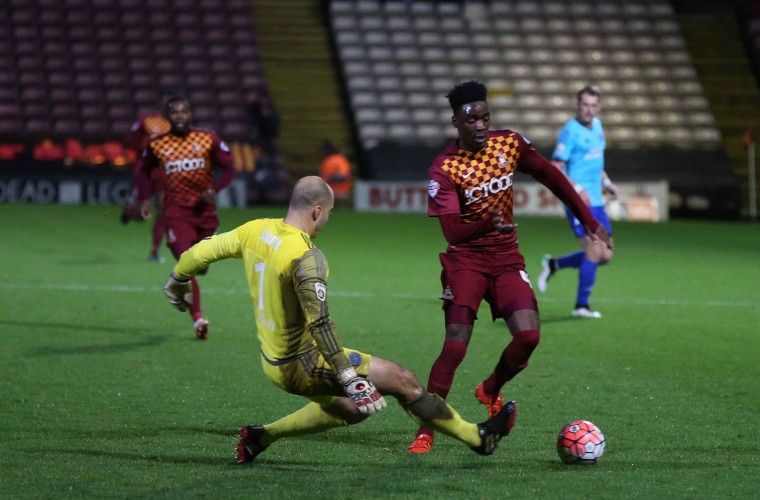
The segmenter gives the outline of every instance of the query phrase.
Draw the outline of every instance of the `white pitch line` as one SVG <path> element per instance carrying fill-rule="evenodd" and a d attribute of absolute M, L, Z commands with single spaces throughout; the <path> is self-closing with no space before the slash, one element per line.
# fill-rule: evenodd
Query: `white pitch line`
<path fill-rule="evenodd" d="M 615 298 L 595 297 L 593 302 L 598 303 L 639 305 L 650 306 L 717 307 L 736 308 L 760 308 L 760 301 L 705 300 L 636 298 Z M 61 284 L 34 284 L 0 283 L 0 289 L 11 290 L 42 290 L 98 292 L 139 293 L 161 293 L 161 289 L 157 287 L 117 285 Z M 415 299 L 424 298 L 422 294 L 391 292 L 386 293 L 332 290 L 329 295 L 337 297 L 368 299 L 388 298 L 393 299 Z M 203 293 L 216 293 L 230 295 L 247 295 L 247 290 L 242 288 L 231 288 L 203 287 Z M 553 302 L 568 301 L 567 297 L 558 298 L 554 297 L 537 296 L 539 302 Z M 429 298 L 436 299 L 433 293 Z"/>

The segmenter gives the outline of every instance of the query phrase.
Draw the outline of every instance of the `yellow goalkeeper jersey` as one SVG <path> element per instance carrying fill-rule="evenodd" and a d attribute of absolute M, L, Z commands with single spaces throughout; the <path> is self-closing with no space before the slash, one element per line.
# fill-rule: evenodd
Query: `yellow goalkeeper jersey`
<path fill-rule="evenodd" d="M 336 372 L 351 366 L 343 352 L 340 340 L 329 316 L 327 294 L 328 263 L 321 251 L 315 247 L 307 233 L 287 224 L 281 219 L 257 219 L 240 226 L 234 230 L 207 238 L 183 253 L 175 268 L 175 274 L 182 279 L 192 276 L 213 262 L 228 258 L 238 258 L 243 260 L 257 326 L 257 334 L 265 360 L 271 364 L 282 364 L 296 359 L 304 353 L 317 348 Z"/>

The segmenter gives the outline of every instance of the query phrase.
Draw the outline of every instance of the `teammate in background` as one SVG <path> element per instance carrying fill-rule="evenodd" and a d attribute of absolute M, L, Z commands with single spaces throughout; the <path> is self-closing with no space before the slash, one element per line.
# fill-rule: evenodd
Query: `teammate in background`
<path fill-rule="evenodd" d="M 516 171 L 529 174 L 569 205 L 584 226 L 591 240 L 602 245 L 611 245 L 607 232 L 594 218 L 566 178 L 520 134 L 509 130 L 490 131 L 490 117 L 486 88 L 481 82 L 469 81 L 454 87 L 447 96 L 453 112 L 452 122 L 458 133 L 458 141 L 445 149 L 433 162 L 429 169 L 429 186 L 428 215 L 438 218 L 449 248 L 440 255 L 442 295 L 445 324 L 445 339 L 442 350 L 431 369 L 427 390 L 445 399 L 451 389 L 456 369 L 465 357 L 481 301 L 485 299 L 489 304 L 493 320 L 504 318 L 512 338 L 501 354 L 492 373 L 477 386 L 475 395 L 491 415 L 497 414 L 503 407 L 501 387 L 524 369 L 540 338 L 537 302 L 519 248 L 513 214 L 513 177 Z M 423 424 L 409 450 L 413 453 L 429 453 L 434 438 L 433 429 Z M 515 422 L 513 414 L 509 426 Z"/>
<path fill-rule="evenodd" d="M 311 400 L 306 406 L 268 425 L 248 425 L 241 428 L 237 452 L 238 463 L 249 463 L 274 442 L 282 438 L 322 432 L 334 427 L 354 424 L 387 407 L 383 394 L 394 396 L 412 417 L 465 443 L 478 453 L 488 455 L 494 451 L 500 438 L 508 432 L 507 423 L 515 407 L 511 402 L 497 415 L 481 424 L 468 423 L 441 399 L 425 391 L 411 372 L 391 361 L 343 347 L 328 310 L 327 293 L 328 264 L 323 254 L 312 242 L 324 227 L 334 206 L 334 195 L 329 185 L 316 175 L 302 179 L 295 185 L 285 219 L 260 219 L 251 221 L 229 232 L 203 240 L 182 255 L 163 289 L 171 304 L 181 311 L 193 303 L 188 279 L 218 260 L 236 258 L 243 260 L 254 310 L 263 372 L 276 386 L 290 393 L 303 396 Z"/>
<path fill-rule="evenodd" d="M 322 158 L 320 169 L 320 177 L 328 183 L 333 190 L 336 199 L 336 203 L 340 204 L 348 201 L 352 185 L 350 166 L 349 162 L 346 156 L 340 152 L 336 146 L 329 140 L 324 140 L 321 148 Z"/>
<path fill-rule="evenodd" d="M 162 170 L 165 176 L 163 203 L 167 242 L 172 254 L 178 259 L 183 252 L 199 241 L 215 233 L 219 225 L 215 200 L 218 192 L 230 184 L 235 174 L 231 155 L 228 147 L 215 132 L 190 127 L 192 116 L 190 102 L 182 97 L 173 97 L 166 100 L 165 115 L 171 126 L 170 132 L 152 139 L 144 151 L 142 169 L 138 174 L 138 188 L 141 205 L 141 214 L 146 220 L 151 214 L 148 180 L 156 168 Z M 202 316 L 200 291 L 197 282 L 194 277 L 191 281 L 194 300 L 189 308 L 194 324 L 197 339 L 207 339 L 209 330 L 209 322 Z M 215 183 L 212 162 L 223 170 Z"/>
<path fill-rule="evenodd" d="M 133 191 L 131 199 L 124 206 L 121 217 L 122 223 L 126 224 L 132 219 L 142 220 L 137 204 L 137 178 L 142 168 L 142 153 L 152 138 L 166 133 L 170 131 L 171 126 L 164 116 L 158 113 L 152 113 L 141 117 L 132 126 L 124 141 L 125 147 L 135 153 L 136 157 L 133 169 Z M 166 260 L 158 254 L 165 230 L 162 201 L 164 175 L 161 169 L 154 169 L 151 174 L 149 185 L 151 194 L 155 196 L 157 209 L 152 228 L 151 246 L 149 260 L 162 263 Z"/>
<path fill-rule="evenodd" d="M 553 163 L 564 172 L 584 201 L 590 208 L 591 213 L 606 229 L 612 236 L 612 228 L 604 207 L 603 191 L 607 192 L 614 197 L 618 197 L 618 188 L 609 178 L 604 170 L 604 153 L 606 145 L 602 124 L 597 115 L 601 109 L 601 96 L 597 86 L 586 86 L 577 93 L 576 117 L 567 122 L 560 131 L 557 144 L 553 153 Z M 604 245 L 596 245 L 586 233 L 582 224 L 566 205 L 565 210 L 571 227 L 581 246 L 581 250 L 556 258 L 549 255 L 544 256 L 541 263 L 541 270 L 537 283 L 539 292 L 544 293 L 548 290 L 548 282 L 552 275 L 560 269 L 570 268 L 579 269 L 579 278 L 576 303 L 571 315 L 583 318 L 602 318 L 601 314 L 590 307 L 589 300 L 595 281 L 598 266 L 606 264 L 612 259 L 613 249 Z"/>

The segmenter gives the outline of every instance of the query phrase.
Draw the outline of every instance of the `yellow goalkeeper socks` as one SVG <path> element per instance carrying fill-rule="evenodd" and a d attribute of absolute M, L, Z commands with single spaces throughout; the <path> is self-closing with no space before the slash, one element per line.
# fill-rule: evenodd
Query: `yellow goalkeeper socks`
<path fill-rule="evenodd" d="M 263 443 L 266 446 L 279 439 L 286 437 L 303 435 L 317 433 L 336 427 L 347 425 L 345 421 L 324 411 L 320 405 L 311 401 L 310 403 L 298 410 L 270 424 L 264 425 L 265 433 L 262 439 Z"/>
<path fill-rule="evenodd" d="M 448 409 L 451 414 L 451 418 L 436 418 L 424 423 L 432 427 L 436 430 L 459 440 L 473 447 L 481 446 L 481 438 L 479 433 L 477 424 L 471 423 L 464 420 L 452 407 L 447 404 Z"/>
<path fill-rule="evenodd" d="M 480 446 L 481 440 L 477 425 L 466 421 L 450 406 L 438 396 L 425 392 L 418 399 L 404 405 L 408 413 L 416 420 L 427 426 L 459 440 L 473 447 Z"/>

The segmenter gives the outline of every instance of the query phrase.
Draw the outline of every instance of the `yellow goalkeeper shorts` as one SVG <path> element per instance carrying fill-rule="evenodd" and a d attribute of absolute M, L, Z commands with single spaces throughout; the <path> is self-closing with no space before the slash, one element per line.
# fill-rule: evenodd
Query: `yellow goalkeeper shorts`
<path fill-rule="evenodd" d="M 283 360 L 273 361 L 266 358 L 262 352 L 261 361 L 264 373 L 276 386 L 290 393 L 304 396 L 323 406 L 328 406 L 334 402 L 336 398 L 345 396 L 343 385 L 337 380 L 336 374 L 316 348 L 289 360 Z M 359 376 L 367 378 L 369 372 L 369 364 L 372 356 L 350 348 L 343 348 L 344 352 Z"/>

